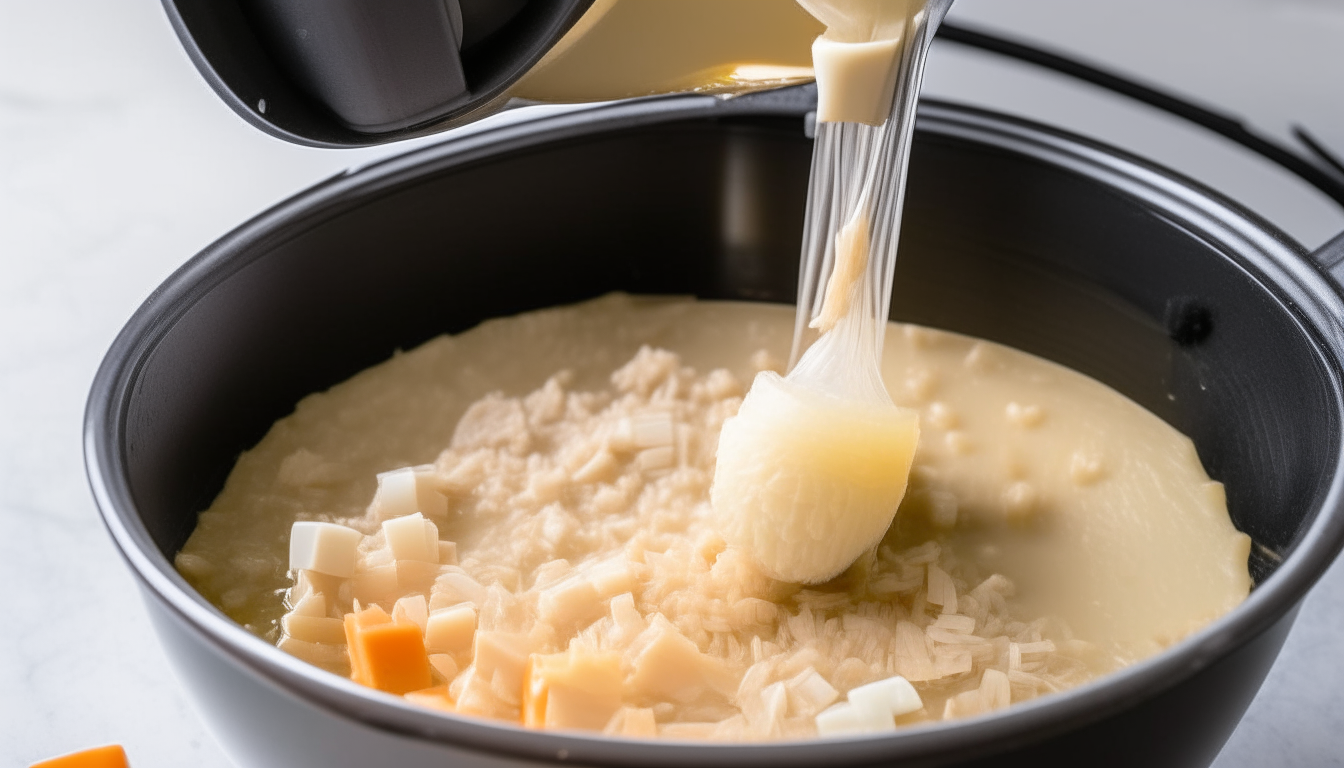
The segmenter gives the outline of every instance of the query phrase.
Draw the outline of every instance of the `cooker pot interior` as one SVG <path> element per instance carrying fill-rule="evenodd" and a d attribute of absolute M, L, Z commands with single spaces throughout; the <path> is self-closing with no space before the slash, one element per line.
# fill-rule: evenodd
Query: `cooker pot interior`
<path fill-rule="evenodd" d="M 199 257 L 152 302 L 171 303 L 137 374 L 125 413 L 124 455 L 131 493 L 156 547 L 169 559 L 179 549 L 237 458 L 301 398 L 441 333 L 462 331 L 484 319 L 587 298 L 614 290 L 779 302 L 794 300 L 811 145 L 798 115 L 690 119 L 551 138 L 518 138 L 510 154 L 440 149 L 344 178 L 264 215 Z M 1255 261 L 1135 192 L 1026 154 L 941 130 L 938 106 L 926 106 L 913 156 L 892 317 L 991 339 L 1057 361 L 1108 383 L 1192 437 L 1211 476 L 1226 483 L 1233 521 L 1255 539 L 1254 576 L 1262 581 L 1310 523 L 1335 469 L 1339 427 L 1324 359 L 1313 336 L 1294 318 L 1290 296 L 1266 282 Z"/>

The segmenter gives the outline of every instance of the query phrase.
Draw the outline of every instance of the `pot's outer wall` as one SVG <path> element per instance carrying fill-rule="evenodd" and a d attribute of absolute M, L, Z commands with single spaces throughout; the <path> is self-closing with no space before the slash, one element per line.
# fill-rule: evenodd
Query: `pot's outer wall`
<path fill-rule="evenodd" d="M 147 588 L 142 591 L 156 632 L 207 725 L 231 759 L 242 768 L 322 768 L 391 765 L 401 768 L 518 768 L 532 763 L 384 731 L 326 710 L 283 689 L 230 656 Z M 939 759 L 870 763 L 908 768 L 1004 768 L 1008 766 L 1087 768 L 1186 768 L 1210 764 L 1250 703 L 1278 653 L 1296 616 L 1296 606 L 1269 630 L 1185 682 L 1113 718 L 1086 724 L 1050 740 L 1027 734 L 1022 745 L 972 759 L 952 755 Z M 639 755 L 630 755 L 629 765 L 639 765 Z"/>
<path fill-rule="evenodd" d="M 488 752 L 494 765 L 527 760 L 639 766 L 706 765 L 967 765 L 993 754 L 1085 765 L 1197 765 L 1211 760 L 1244 711 L 1283 641 L 1299 601 L 1342 545 L 1337 472 L 1341 413 L 1339 297 L 1274 230 L 1180 181 L 1075 139 L 975 111 L 926 105 L 914 152 L 894 316 L 993 339 L 1055 360 L 1107 382 L 1191 435 L 1213 477 L 1227 481 L 1233 518 L 1265 554 L 1251 563 L 1261 588 L 1239 609 L 1166 653 L 1095 683 L 970 722 L 916 729 L 886 738 L 751 747 L 636 744 L 512 729 L 385 703 L 388 697 L 330 677 L 249 636 L 190 590 L 169 564 L 238 456 L 303 397 L 444 331 L 460 331 L 484 319 L 620 290 L 787 302 L 793 299 L 810 152 L 798 106 L 765 94 L 758 100 L 683 99 L 612 107 L 462 139 L 331 180 L 256 218 L 193 259 L 150 298 L 119 337 L 94 384 L 86 430 L 92 484 L 108 526 L 148 592 L 151 612 L 174 661 L 227 749 L 246 764 L 300 765 L 299 746 L 321 741 L 321 754 L 344 763 L 369 752 L 363 737 L 388 747 L 376 760 L 414 765 Z M 1277 558 L 1300 549 L 1276 574 Z"/>

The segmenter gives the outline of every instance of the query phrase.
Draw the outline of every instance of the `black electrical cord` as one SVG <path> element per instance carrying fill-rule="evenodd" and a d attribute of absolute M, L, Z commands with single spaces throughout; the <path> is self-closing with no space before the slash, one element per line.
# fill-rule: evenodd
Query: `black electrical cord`
<path fill-rule="evenodd" d="M 1240 144 L 1286 169 L 1344 207 L 1344 165 L 1301 127 L 1294 127 L 1294 135 L 1328 165 L 1324 168 L 1281 145 L 1250 130 L 1239 120 L 1191 103 L 1181 98 L 1104 70 L 1049 51 L 957 25 L 944 23 L 939 29 L 938 38 L 1036 65 L 1104 88 L 1175 115 Z"/>
<path fill-rule="evenodd" d="M 1324 162 L 1344 177 L 1344 161 L 1337 157 L 1302 126 L 1294 125 L 1292 129 L 1294 136 Z"/>

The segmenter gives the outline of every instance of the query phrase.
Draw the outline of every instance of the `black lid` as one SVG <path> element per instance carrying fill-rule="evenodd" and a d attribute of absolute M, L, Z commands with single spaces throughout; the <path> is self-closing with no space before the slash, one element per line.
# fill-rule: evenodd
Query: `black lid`
<path fill-rule="evenodd" d="M 522 76 L 576 23 L 594 0 L 162 0 L 171 21 L 189 55 L 215 91 L 248 122 L 274 136 L 298 144 L 323 147 L 367 146 L 436 132 L 483 117 L 501 102 L 507 89 Z"/>

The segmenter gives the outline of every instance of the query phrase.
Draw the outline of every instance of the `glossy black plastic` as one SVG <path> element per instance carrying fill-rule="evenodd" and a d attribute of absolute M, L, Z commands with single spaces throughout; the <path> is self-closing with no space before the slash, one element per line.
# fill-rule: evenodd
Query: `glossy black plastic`
<path fill-rule="evenodd" d="M 212 89 L 243 119 L 269 134 L 294 143 L 326 147 L 367 146 L 440 131 L 477 119 L 502 105 L 506 90 L 541 58 L 585 12 L 593 0 L 161 0 L 184 48 Z"/>
<path fill-rule="evenodd" d="M 976 720 L 913 729 L 895 736 L 782 745 L 654 744 L 534 732 L 422 711 L 299 663 L 234 625 L 192 591 L 169 564 L 236 457 L 302 397 L 444 331 L 460 331 L 488 318 L 622 290 L 792 302 L 811 145 L 802 132 L 811 92 L 805 88 L 728 100 L 694 97 L 621 104 L 505 128 L 444 143 L 318 185 L 240 227 L 186 264 L 137 312 L 110 351 L 93 386 L 85 427 L 90 479 L 108 527 L 138 577 L 165 645 L 224 747 L 244 766 L 565 762 L 587 765 L 984 765 L 1195 766 L 1210 763 L 1256 692 L 1281 645 L 1300 601 L 1344 544 L 1340 496 L 1344 303 L 1329 277 L 1300 247 L 1262 221 L 1196 185 L 1109 149 L 1033 125 L 964 108 L 926 103 L 916 133 L 893 316 L 992 339 L 1063 363 L 1106 382 L 1192 436 L 1211 475 L 1226 482 L 1233 519 L 1256 540 L 1252 568 L 1258 587 L 1243 606 L 1156 658 L 1095 683 Z"/>

